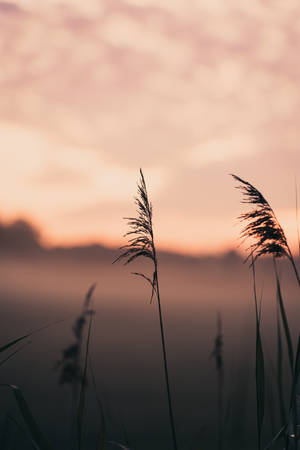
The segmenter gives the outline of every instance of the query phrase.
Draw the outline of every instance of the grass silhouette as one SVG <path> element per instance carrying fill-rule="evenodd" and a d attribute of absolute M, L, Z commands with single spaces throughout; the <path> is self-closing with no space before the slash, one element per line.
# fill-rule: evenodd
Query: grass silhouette
<path fill-rule="evenodd" d="M 294 360 L 294 352 L 290 329 L 282 294 L 276 259 L 286 256 L 291 264 L 300 288 L 300 279 L 293 255 L 286 238 L 284 231 L 276 217 L 274 211 L 261 192 L 248 182 L 235 175 L 231 175 L 239 183 L 237 187 L 243 191 L 243 203 L 252 205 L 254 209 L 239 216 L 240 220 L 247 223 L 241 233 L 243 240 L 250 239 L 255 240 L 248 248 L 248 254 L 246 261 L 250 258 L 253 271 L 255 305 L 256 311 L 256 379 L 257 401 L 257 415 L 259 450 L 261 449 L 261 437 L 264 413 L 264 359 L 260 329 L 261 314 L 258 312 L 255 279 L 255 261 L 260 257 L 266 255 L 272 256 L 275 276 L 278 306 L 285 335 L 288 352 L 288 356 L 292 377 L 290 403 L 287 421 L 281 430 L 266 448 L 269 448 L 280 438 L 285 434 L 285 449 L 294 448 L 298 449 L 298 442 L 300 438 L 300 416 L 297 401 L 300 389 L 299 383 L 300 363 L 300 340 L 298 340 L 296 355 Z M 285 409 L 282 390 L 282 349 L 280 325 L 277 317 L 277 343 L 278 347 L 277 364 L 278 391 L 281 417 L 285 418 Z M 297 196 L 296 198 L 296 218 L 298 216 Z"/>
<path fill-rule="evenodd" d="M 272 208 L 267 200 L 253 185 L 237 176 L 232 175 L 243 195 L 243 203 L 251 205 L 253 209 L 241 215 L 239 219 L 246 224 L 242 232 L 242 240 L 252 239 L 247 258 L 252 271 L 253 291 L 255 310 L 255 374 L 256 406 L 253 410 L 256 417 L 257 429 L 257 449 L 299 450 L 300 438 L 300 391 L 299 387 L 300 365 L 300 334 L 297 342 L 292 342 L 295 335 L 292 330 L 281 282 L 278 259 L 287 257 L 300 287 L 298 270 L 283 229 L 278 221 Z M 131 436 L 129 445 L 126 437 L 123 443 L 111 433 L 109 419 L 105 416 L 102 402 L 97 390 L 97 382 L 89 354 L 90 349 L 93 314 L 91 307 L 91 299 L 95 288 L 93 284 L 86 295 L 81 312 L 74 323 L 72 330 L 74 337 L 73 343 L 64 349 L 60 360 L 57 365 L 60 383 L 70 385 L 75 392 L 76 401 L 72 412 L 76 430 L 76 437 L 69 447 L 77 450 L 91 449 L 85 441 L 84 418 L 86 414 L 87 390 L 90 385 L 93 389 L 99 415 L 99 430 L 92 448 L 99 450 L 109 450 L 113 448 L 133 450 Z M 122 261 L 126 266 L 139 258 L 145 258 L 151 261 L 153 269 L 150 275 L 141 271 L 131 273 L 143 278 L 151 287 L 150 302 L 156 299 L 157 305 L 162 353 L 164 381 L 166 387 L 168 411 L 168 424 L 174 450 L 200 450 L 195 446 L 188 447 L 186 442 L 179 444 L 174 417 L 173 399 L 170 384 L 163 314 L 159 286 L 158 256 L 154 238 L 152 205 L 149 199 L 145 179 L 141 169 L 137 195 L 135 201 L 137 208 L 137 216 L 126 218 L 129 228 L 125 235 L 128 241 L 121 249 L 121 253 L 114 262 Z M 257 299 L 257 260 L 266 256 L 272 258 L 276 291 L 276 321 L 275 325 L 276 345 L 276 355 L 269 355 L 275 376 L 276 393 L 272 390 L 265 362 L 266 343 L 264 341 L 261 301 Z M 217 418 L 214 428 L 214 435 L 209 437 L 212 449 L 216 442 L 218 450 L 237 450 L 236 446 L 226 445 L 226 437 L 227 410 L 224 406 L 225 391 L 223 333 L 221 315 L 217 316 L 217 330 L 212 355 L 216 363 L 217 381 L 216 393 L 217 399 Z M 22 424 L 16 418 L 6 413 L 6 423 L 13 423 L 36 450 L 54 450 L 50 440 L 42 431 L 21 388 L 9 383 L 1 384 L 2 390 L 9 389 L 13 394 Z M 1 358 L 0 367 L 17 355 L 35 334 L 51 325 L 47 325 L 8 342 L 0 347 Z M 265 431 L 267 415 L 264 398 L 268 395 L 272 426 L 276 431 L 276 412 L 279 417 L 278 429 L 273 438 L 267 440 Z M 239 410 L 246 414 L 243 403 Z M 272 357 L 277 359 L 273 365 Z M 88 384 L 89 369 L 91 377 Z M 279 411 L 271 410 L 277 406 Z M 0 442 L 8 441 L 5 437 Z M 4 450 L 9 450 L 6 443 Z"/>
<path fill-rule="evenodd" d="M 178 450 L 178 446 L 176 432 L 168 369 L 167 356 L 164 327 L 161 304 L 158 275 L 158 262 L 156 249 L 154 240 L 154 236 L 152 220 L 152 205 L 149 200 L 145 181 L 142 169 L 140 169 L 140 180 L 138 186 L 138 196 L 134 199 L 137 206 L 137 217 L 133 217 L 125 218 L 128 222 L 130 229 L 125 235 L 125 237 L 134 236 L 128 240 L 128 244 L 121 247 L 122 253 L 114 262 L 125 260 L 125 266 L 139 257 L 149 258 L 153 263 L 154 269 L 152 279 L 143 273 L 137 272 L 133 272 L 133 274 L 140 276 L 146 280 L 151 286 L 151 302 L 155 293 L 156 295 L 158 307 L 159 319 L 163 357 L 163 361 L 165 377 L 169 415 L 174 450 Z"/>
<path fill-rule="evenodd" d="M 214 343 L 214 347 L 211 357 L 214 358 L 216 364 L 217 380 L 218 387 L 217 402 L 218 424 L 218 433 L 217 431 L 218 439 L 218 450 L 223 450 L 223 425 L 224 393 L 224 371 L 223 348 L 222 318 L 220 312 L 217 315 L 217 332 L 216 337 Z"/>

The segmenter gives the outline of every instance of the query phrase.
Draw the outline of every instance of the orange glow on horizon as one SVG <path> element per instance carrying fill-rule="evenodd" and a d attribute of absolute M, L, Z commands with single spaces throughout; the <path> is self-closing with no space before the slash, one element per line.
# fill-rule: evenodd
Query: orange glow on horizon
<path fill-rule="evenodd" d="M 92 233 L 88 234 L 82 233 L 79 235 L 71 235 L 67 232 L 63 233 L 59 229 L 50 231 L 48 227 L 44 227 L 38 221 L 29 216 L 17 215 L 2 215 L 1 222 L 8 226 L 18 220 L 24 220 L 30 224 L 39 234 L 41 244 L 47 248 L 59 246 L 66 247 L 100 245 L 110 248 L 119 248 L 127 243 L 126 238 L 122 236 L 118 237 L 106 234 Z M 242 255 L 242 257 L 246 257 L 247 242 L 241 247 L 241 241 L 238 234 L 233 239 L 221 242 L 214 245 L 209 241 L 206 243 L 201 243 L 196 241 L 183 243 L 169 238 L 165 239 L 156 239 L 156 243 L 158 250 L 167 252 L 193 256 L 204 255 L 221 255 L 229 252 L 234 251 Z M 298 257 L 299 247 L 297 239 L 295 238 L 296 234 L 294 218 L 292 214 L 281 215 L 284 219 L 284 230 L 287 236 L 289 231 L 289 241 L 290 247 L 294 255 Z"/>
<path fill-rule="evenodd" d="M 102 241 L 109 245 L 119 245 L 126 230 L 122 217 L 133 215 L 139 168 L 143 169 L 154 210 L 156 239 L 160 247 L 191 253 L 214 253 L 239 246 L 239 226 L 235 226 L 237 216 L 241 213 L 240 196 L 228 174 L 235 173 L 255 185 L 272 204 L 293 248 L 297 247 L 294 207 L 294 180 L 300 167 L 299 88 L 300 64 L 295 58 L 300 40 L 300 5 L 293 0 L 271 4 L 255 0 L 251 2 L 204 0 L 189 2 L 182 0 L 125 0 L 121 2 L 65 0 L 63 9 L 59 0 L 26 0 L 18 3 L 8 0 L 0 7 L 1 63 L 0 86 L 0 219 L 10 220 L 18 216 L 26 217 L 38 225 L 48 245 L 82 243 Z"/>

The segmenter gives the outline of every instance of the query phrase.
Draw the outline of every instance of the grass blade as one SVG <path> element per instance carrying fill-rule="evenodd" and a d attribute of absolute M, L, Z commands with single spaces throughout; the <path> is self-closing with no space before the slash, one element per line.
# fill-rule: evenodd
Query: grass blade
<path fill-rule="evenodd" d="M 126 446 L 115 441 L 108 441 L 108 443 L 118 447 L 122 449 L 123 450 L 130 450 L 130 448 Z"/>
<path fill-rule="evenodd" d="M 265 401 L 265 383 L 264 356 L 262 344 L 261 334 L 260 330 L 261 316 L 258 306 L 257 297 L 256 285 L 255 264 L 253 259 L 252 261 L 253 286 L 254 294 L 255 307 L 256 319 L 256 362 L 255 366 L 256 378 L 256 387 L 257 409 L 257 418 L 258 440 L 258 449 L 261 450 L 261 437 L 264 417 Z"/>
<path fill-rule="evenodd" d="M 32 438 L 31 436 L 27 431 L 15 418 L 10 415 L 7 415 L 8 420 L 10 420 L 15 426 L 25 437 L 29 439 L 33 446 L 36 450 L 39 450 L 39 446 L 36 443 Z M 2 447 L 1 448 L 2 450 Z"/>
<path fill-rule="evenodd" d="M 23 340 L 30 337 L 36 333 L 37 333 L 46 329 L 52 326 L 61 322 L 65 321 L 67 319 L 61 319 L 63 320 L 56 321 L 39 328 L 34 330 L 31 332 L 13 340 L 4 345 L 3 344 L 0 348 L 0 353 L 4 352 L 4 351 L 18 343 Z"/>
<path fill-rule="evenodd" d="M 291 370 L 292 375 L 293 374 L 294 366 L 294 354 L 292 340 L 287 317 L 284 305 L 279 277 L 278 272 L 277 266 L 275 258 L 273 258 L 274 268 L 276 281 L 277 291 L 277 297 L 280 310 L 281 317 L 285 335 L 287 345 L 289 362 Z"/>
<path fill-rule="evenodd" d="M 295 179 L 295 200 L 296 218 L 297 238 L 298 240 L 298 257 L 300 257 L 300 240 L 299 223 L 299 216 L 298 199 L 298 190 L 296 178 Z"/>
<path fill-rule="evenodd" d="M 278 307 L 277 310 L 277 382 L 279 398 L 279 407 L 281 419 L 281 424 L 286 424 L 286 420 L 287 420 L 284 400 L 283 389 L 283 366 L 282 345 L 281 328 Z"/>
<path fill-rule="evenodd" d="M 289 415 L 290 419 L 293 423 L 293 433 L 297 441 L 298 441 L 299 436 L 298 429 L 299 424 L 297 419 L 297 408 L 296 401 L 297 387 L 299 383 L 300 365 L 300 335 L 299 333 L 298 340 L 297 351 L 296 356 L 292 385 L 290 402 Z"/>
<path fill-rule="evenodd" d="M 218 417 L 217 434 L 218 450 L 222 450 L 223 446 L 223 413 L 224 381 L 223 344 L 222 323 L 221 315 L 219 312 L 217 315 L 217 333 L 214 344 L 214 348 L 211 357 L 215 358 L 216 365 L 218 390 L 217 399 L 217 409 Z"/>
<path fill-rule="evenodd" d="M 91 358 L 89 358 L 89 365 L 91 374 L 91 378 L 94 391 L 99 411 L 100 421 L 100 427 L 98 432 L 97 449 L 98 450 L 105 450 L 105 446 L 106 436 L 107 435 L 105 417 L 104 413 L 104 409 L 98 393 L 97 385 L 92 363 Z"/>
<path fill-rule="evenodd" d="M 261 439 L 262 429 L 264 417 L 264 403 L 265 403 L 264 399 L 265 395 L 264 388 L 264 357 L 261 338 L 260 332 L 261 331 L 257 330 L 256 343 L 256 378 L 257 400 L 257 413 L 258 435 L 258 439 L 259 443 L 258 448 L 261 449 Z"/>
<path fill-rule="evenodd" d="M 1 384 L 0 386 L 4 386 L 9 387 L 12 391 L 14 395 L 20 412 L 28 430 L 31 438 L 35 444 L 36 448 L 39 450 L 50 450 L 51 448 L 49 444 L 40 430 L 23 395 L 21 390 L 17 386 L 8 384 Z"/>
<path fill-rule="evenodd" d="M 91 312 L 90 317 L 87 337 L 86 346 L 85 360 L 83 374 L 81 382 L 81 386 L 79 399 L 79 403 L 77 413 L 77 422 L 78 444 L 78 449 L 81 450 L 82 436 L 83 421 L 85 405 L 85 395 L 87 380 L 87 375 L 88 359 L 90 339 L 92 323 L 93 316 L 93 312 Z"/>
<path fill-rule="evenodd" d="M 264 448 L 264 450 L 268 450 L 274 446 L 280 438 L 284 436 L 286 429 L 286 425 L 284 425 L 273 438 Z"/>
<path fill-rule="evenodd" d="M 25 343 L 23 346 L 22 346 L 10 354 L 1 361 L 0 362 L 0 366 L 2 365 L 10 359 L 16 354 L 18 353 L 24 348 L 28 345 L 29 345 L 30 342 Z"/>

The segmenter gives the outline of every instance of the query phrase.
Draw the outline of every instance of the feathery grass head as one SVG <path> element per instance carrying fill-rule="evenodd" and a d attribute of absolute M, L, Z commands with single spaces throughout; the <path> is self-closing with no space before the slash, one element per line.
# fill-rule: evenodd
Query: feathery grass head
<path fill-rule="evenodd" d="M 156 281 L 157 277 L 156 264 L 156 255 L 153 236 L 152 219 L 152 205 L 149 200 L 145 181 L 142 169 L 140 169 L 140 179 L 138 185 L 138 194 L 135 198 L 135 203 L 137 207 L 137 217 L 126 217 L 127 223 L 129 227 L 129 231 L 123 237 L 129 237 L 128 243 L 120 248 L 123 251 L 113 263 L 123 260 L 125 265 L 129 264 L 137 258 L 143 256 L 152 260 L 155 268 L 151 279 L 143 273 L 133 272 L 132 273 L 145 279 L 152 286 L 151 303 L 153 296 L 156 291 Z"/>
<path fill-rule="evenodd" d="M 240 185 L 236 187 L 242 190 L 243 196 L 242 203 L 253 205 L 253 209 L 250 211 L 239 216 L 239 220 L 248 222 L 240 235 L 245 239 L 252 238 L 256 241 L 248 249 L 250 252 L 246 260 L 253 257 L 253 261 L 263 255 L 269 254 L 277 258 L 279 257 L 286 256 L 290 257 L 290 252 L 284 232 L 277 219 L 271 206 L 261 193 L 251 184 L 235 175 L 231 175 Z"/>
<path fill-rule="evenodd" d="M 90 305 L 93 293 L 97 284 L 93 284 L 89 289 L 85 297 L 82 311 L 75 321 L 72 327 L 72 331 L 75 339 L 73 343 L 64 349 L 62 351 L 62 357 L 55 365 L 55 370 L 60 369 L 59 384 L 68 384 L 72 385 L 82 380 L 82 370 L 80 356 L 81 358 L 81 351 L 84 328 L 86 324 L 87 317 L 95 313 L 90 307 Z"/>
<path fill-rule="evenodd" d="M 114 262 L 121 260 L 125 260 L 124 264 L 126 265 L 141 256 L 147 257 L 154 261 L 155 260 L 153 240 L 152 217 L 152 206 L 148 198 L 147 190 L 145 181 L 142 170 L 140 168 L 140 179 L 138 185 L 138 196 L 134 198 L 137 206 L 137 217 L 126 217 L 127 223 L 130 229 L 123 237 L 134 236 L 128 240 L 128 243 L 121 247 L 122 253 Z"/>

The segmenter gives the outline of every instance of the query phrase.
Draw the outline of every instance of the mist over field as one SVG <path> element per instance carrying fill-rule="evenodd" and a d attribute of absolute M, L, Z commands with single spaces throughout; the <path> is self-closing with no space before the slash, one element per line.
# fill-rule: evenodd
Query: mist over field
<path fill-rule="evenodd" d="M 300 154 L 299 91 L 300 1 L 230 0 L 0 0 L 0 436 L 0 450 L 268 450 L 300 450 L 300 350 L 299 319 L 300 257 L 299 196 Z M 255 272 L 248 264 L 256 257 Z"/>
<path fill-rule="evenodd" d="M 146 282 L 130 273 L 136 271 L 151 273 L 151 268 L 142 259 L 129 267 L 112 263 L 120 251 L 96 245 L 82 247 L 45 249 L 39 243 L 37 233 L 23 221 L 0 229 L 0 240 L 2 244 L 0 280 L 1 316 L 0 342 L 4 343 L 49 323 L 64 320 L 32 336 L 28 345 L 1 368 L 0 383 L 11 383 L 21 387 L 42 428 L 58 449 L 66 448 L 70 432 L 71 394 L 69 386 L 58 386 L 59 373 L 52 368 L 61 357 L 61 353 L 73 340 L 71 328 L 76 318 L 80 313 L 86 292 L 92 283 L 97 282 L 92 308 L 96 311 L 91 336 L 91 356 L 100 395 L 109 419 L 111 439 L 122 442 L 126 433 L 133 449 L 168 449 L 170 445 L 166 399 L 163 376 L 156 300 L 150 305 L 151 289 Z M 169 362 L 170 379 L 174 398 L 175 419 L 182 448 L 216 448 L 217 401 L 216 396 L 217 377 L 212 353 L 216 334 L 217 313 L 221 313 L 223 329 L 225 384 L 225 442 L 232 448 L 252 449 L 256 442 L 254 365 L 255 357 L 255 319 L 251 272 L 237 252 L 231 252 L 217 256 L 203 256 L 195 257 L 158 252 L 162 303 Z M 276 293 L 271 260 L 263 260 L 257 264 L 257 279 L 258 293 L 262 300 L 262 317 L 268 380 L 272 375 L 272 367 L 275 363 L 273 323 L 276 319 Z M 292 330 L 297 328 L 297 316 L 298 296 L 296 283 L 288 270 L 287 264 L 283 260 L 280 264 L 282 286 Z M 10 424 L 10 432 L 4 427 L 6 411 L 19 417 L 11 393 L 3 392 L 3 407 L 1 411 L 2 439 L 6 438 L 12 447 L 21 441 L 23 449 L 32 448 L 20 431 Z M 89 382 L 85 436 L 87 449 L 93 448 L 99 419 L 92 386 Z M 266 436 L 271 437 L 270 422 L 266 419 Z"/>

